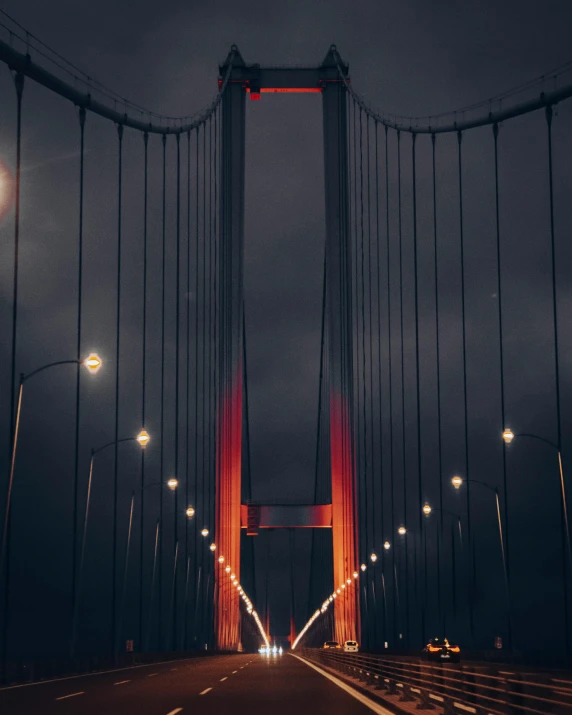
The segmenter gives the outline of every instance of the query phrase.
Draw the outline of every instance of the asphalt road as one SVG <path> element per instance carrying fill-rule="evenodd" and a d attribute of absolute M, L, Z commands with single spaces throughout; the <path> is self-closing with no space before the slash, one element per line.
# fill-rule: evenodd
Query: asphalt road
<path fill-rule="evenodd" d="M 198 715 L 293 715 L 309 713 L 317 715 L 368 715 L 387 712 L 375 705 L 369 707 L 310 666 L 286 653 L 281 656 L 265 656 L 249 654 L 218 656 L 156 664 L 9 688 L 0 690 L 0 714 L 5 715 L 176 715 L 180 713 Z"/>

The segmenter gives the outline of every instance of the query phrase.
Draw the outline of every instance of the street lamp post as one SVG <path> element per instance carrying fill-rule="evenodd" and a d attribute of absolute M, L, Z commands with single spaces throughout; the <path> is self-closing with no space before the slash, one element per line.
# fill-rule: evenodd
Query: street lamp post
<path fill-rule="evenodd" d="M 146 637 L 147 647 L 149 651 L 150 645 L 152 622 L 153 602 L 154 598 L 156 577 L 158 552 L 160 532 L 160 519 L 157 519 L 156 526 L 154 545 L 153 565 L 152 572 L 150 592 L 148 615 L 147 638 Z M 188 519 L 192 519 L 195 513 L 193 506 L 188 506 L 185 513 Z M 161 483 L 156 481 L 155 485 Z"/>
<path fill-rule="evenodd" d="M 17 402 L 16 414 L 12 444 L 10 468 L 6 500 L 1 549 L 0 554 L 0 579 L 3 571 L 6 548 L 7 536 L 11 505 L 11 498 L 13 487 L 17 449 L 23 399 L 24 386 L 25 382 L 40 373 L 50 368 L 66 364 L 84 365 L 90 374 L 95 374 L 102 366 L 102 361 L 95 353 L 91 353 L 88 357 L 82 360 L 73 359 L 53 362 L 42 366 L 27 374 L 21 373 L 20 378 Z"/>
<path fill-rule="evenodd" d="M 485 482 L 473 479 L 465 480 L 458 476 L 452 478 L 452 483 L 455 489 L 460 489 L 464 482 L 478 484 L 490 491 L 494 494 L 496 507 L 498 528 L 502 559 L 504 576 L 507 611 L 508 631 L 508 636 L 509 646 L 512 650 L 512 616 L 510 592 L 509 580 L 504 537 L 503 532 L 500 503 L 498 489 Z"/>
<path fill-rule="evenodd" d="M 138 628 L 139 634 L 138 649 L 143 652 L 143 569 L 143 531 L 142 527 L 140 531 L 141 535 L 140 537 L 139 554 L 139 626 Z M 144 518 L 144 494 L 145 490 L 151 487 L 160 485 L 161 481 L 155 481 L 139 487 L 139 493 L 141 496 L 141 525 L 143 524 Z M 178 480 L 170 478 L 166 484 L 171 491 L 175 491 L 178 486 Z"/>
<path fill-rule="evenodd" d="M 75 654 L 75 646 L 82 579 L 85 554 L 85 548 L 90 506 L 93 474 L 95 456 L 99 453 L 108 448 L 126 442 L 138 442 L 143 450 L 146 447 L 150 439 L 149 435 L 144 429 L 135 437 L 129 437 L 111 441 L 96 449 L 92 448 L 91 451 L 87 489 L 85 510 L 79 566 L 77 573 L 77 585 L 75 591 L 76 596 L 73 606 L 71 643 L 70 648 L 72 658 Z M 115 648 L 115 628 L 113 628 L 112 641 L 114 651 Z M 112 606 L 115 611 L 115 599 Z M 116 548 L 115 542 L 112 548 Z M 115 626 L 115 620 L 113 617 L 113 622 Z"/>
<path fill-rule="evenodd" d="M 92 353 L 82 360 L 75 359 L 57 361 L 46 364 L 26 374 L 21 373 L 20 377 L 15 420 L 12 433 L 10 468 L 5 503 L 4 519 L 0 549 L 0 581 L 4 576 L 4 601 L 2 619 L 2 662 L 5 666 L 7 655 L 8 623 L 9 577 L 9 566 L 6 564 L 6 573 L 4 573 L 8 546 L 8 535 L 10 522 L 11 502 L 14 480 L 19 431 L 21 417 L 25 382 L 40 373 L 57 366 L 68 364 L 83 365 L 89 373 L 94 374 L 100 369 L 103 363 L 100 357 L 96 353 Z M 75 549 L 72 556 L 73 562 L 72 572 L 75 571 L 75 560 L 76 556 Z"/>
<path fill-rule="evenodd" d="M 563 464 L 560 444 L 535 434 L 529 433 L 522 433 L 514 434 L 510 428 L 506 428 L 502 434 L 502 438 L 507 446 L 511 444 L 515 438 L 523 437 L 536 440 L 542 442 L 555 450 L 557 454 L 559 473 L 562 510 L 561 521 L 561 530 L 563 561 L 562 565 L 563 575 L 564 599 L 566 643 L 566 652 L 570 653 L 569 614 L 567 572 L 567 566 L 566 561 L 568 561 L 568 569 L 572 576 L 572 551 L 570 539 L 570 534 Z"/>
<path fill-rule="evenodd" d="M 452 522 L 451 535 L 451 547 L 452 551 L 451 570 L 452 587 L 453 609 L 454 618 L 456 623 L 457 617 L 456 571 L 456 558 L 454 521 Z M 443 515 L 447 515 L 456 520 L 458 526 L 459 542 L 462 550 L 462 534 L 461 517 L 457 514 L 446 509 L 432 507 L 426 503 L 423 508 L 423 512 L 427 518 L 433 512 L 437 512 Z M 442 599 L 442 588 L 441 579 L 439 576 L 438 585 L 438 603 L 439 619 L 441 624 L 443 637 L 445 637 L 447 632 L 446 619 L 446 609 L 443 608 Z M 440 525 L 437 525 L 437 568 L 440 577 L 441 551 L 441 530 Z"/>
<path fill-rule="evenodd" d="M 402 537 L 405 553 L 405 577 L 404 581 L 405 585 L 404 601 L 405 619 L 405 638 L 407 647 L 410 647 L 410 639 L 411 635 L 410 630 L 410 615 L 409 592 L 409 571 L 408 566 L 409 562 L 408 555 L 408 541 L 407 537 L 408 531 L 406 527 L 402 525 L 398 529 L 398 534 Z M 398 595 L 397 574 L 397 569 L 394 567 L 394 574 L 396 585 L 396 595 Z M 403 635 L 401 632 L 399 636 Z"/>

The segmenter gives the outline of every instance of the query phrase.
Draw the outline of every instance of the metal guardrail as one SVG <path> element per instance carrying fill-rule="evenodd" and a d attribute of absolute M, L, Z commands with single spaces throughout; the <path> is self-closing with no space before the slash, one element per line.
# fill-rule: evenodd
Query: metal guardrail
<path fill-rule="evenodd" d="M 517 715 L 521 714 L 540 715 L 552 714 L 563 715 L 572 713 L 572 675 L 568 678 L 556 672 L 515 669 L 510 666 L 491 667 L 486 665 L 464 664 L 437 664 L 419 661 L 415 662 L 357 653 L 347 653 L 318 649 L 303 649 L 298 652 L 309 660 L 361 681 L 365 685 L 388 696 L 399 697 L 399 701 L 404 703 L 416 701 L 418 709 L 430 709 L 441 707 L 445 715 L 468 712 L 478 715 Z"/>

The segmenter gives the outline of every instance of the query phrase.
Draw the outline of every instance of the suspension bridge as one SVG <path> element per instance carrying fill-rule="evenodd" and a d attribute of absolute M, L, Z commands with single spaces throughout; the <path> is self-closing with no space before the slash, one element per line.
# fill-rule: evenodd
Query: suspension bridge
<path fill-rule="evenodd" d="M 3 712 L 118 710 L 126 697 L 141 712 L 214 711 L 321 707 L 340 714 L 408 707 L 409 700 L 449 712 L 569 712 L 572 686 L 563 669 L 571 656 L 569 611 L 572 568 L 565 474 L 569 337 L 566 328 L 566 238 L 570 229 L 567 120 L 572 87 L 561 74 L 452 114 L 407 120 L 377 112 L 354 89 L 359 83 L 334 45 L 316 66 L 268 67 L 248 62 L 235 45 L 219 68 L 217 94 L 207 110 L 185 118 L 167 118 L 127 101 L 83 74 L 37 39 L 11 26 L 9 38 L 0 39 L 0 60 L 9 72 L 14 98 L 4 95 L 1 167 L 3 241 L 12 251 L 3 255 L 4 483 L 0 604 Z M 325 215 L 319 369 L 313 501 L 263 502 L 253 499 L 248 400 L 248 327 L 244 285 L 246 102 L 266 102 L 283 93 L 317 94 L 322 105 Z M 34 184 L 26 165 L 26 151 L 37 139 L 56 102 L 70 114 L 65 139 L 76 166 L 43 191 L 64 193 L 75 224 L 73 235 L 59 235 L 34 213 Z M 526 498 L 510 461 L 528 450 L 547 450 L 541 473 L 547 500 L 533 507 L 547 510 L 545 587 L 532 586 L 522 537 L 512 537 Z M 261 592 L 255 543 L 265 543 L 267 569 L 270 533 L 284 529 L 289 533 L 290 634 L 277 636 L 270 612 L 268 586 Z M 26 480 L 42 469 L 56 481 L 45 486 L 43 511 L 52 509 L 65 537 L 57 553 L 44 553 L 37 573 L 19 539 L 43 540 L 26 508 Z M 435 635 L 460 644 L 466 663 L 435 666 L 420 660 L 422 648 Z M 45 645 L 21 644 L 24 625 L 44 590 L 50 609 Z M 302 529 L 311 529 L 310 587 L 298 581 L 296 538 Z M 524 151 L 533 144 L 537 157 L 531 191 L 515 197 Z M 57 331 L 50 285 L 55 280 L 66 284 L 72 297 L 61 314 L 66 340 Z M 537 390 L 548 396 L 536 428 L 525 407 Z M 360 654 L 319 650 L 328 641 L 358 641 Z M 33 392 L 50 374 L 57 389 L 39 408 Z M 55 331 L 54 345 L 34 344 L 34 333 L 42 322 Z M 543 281 L 524 270 L 514 247 L 531 256 Z M 48 437 L 56 419 L 67 427 L 66 447 Z M 64 245 L 66 272 L 50 258 L 55 239 Z M 89 188 L 97 185 L 104 208 L 95 215 Z M 530 367 L 518 358 L 535 342 Z M 69 504 L 69 520 L 49 499 Z M 528 635 L 545 629 L 550 624 L 544 644 Z M 476 374 L 486 379 L 487 390 L 475 390 Z M 57 273 L 48 277 L 32 260 Z M 527 375 L 514 380 L 515 364 Z"/>

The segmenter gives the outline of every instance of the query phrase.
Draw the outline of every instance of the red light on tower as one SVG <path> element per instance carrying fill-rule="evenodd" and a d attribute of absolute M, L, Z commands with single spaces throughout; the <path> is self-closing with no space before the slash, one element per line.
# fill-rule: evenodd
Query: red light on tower
<path fill-rule="evenodd" d="M 260 79 L 257 77 L 250 80 L 249 88 L 250 98 L 251 100 L 256 101 L 261 99 L 261 92 Z"/>

